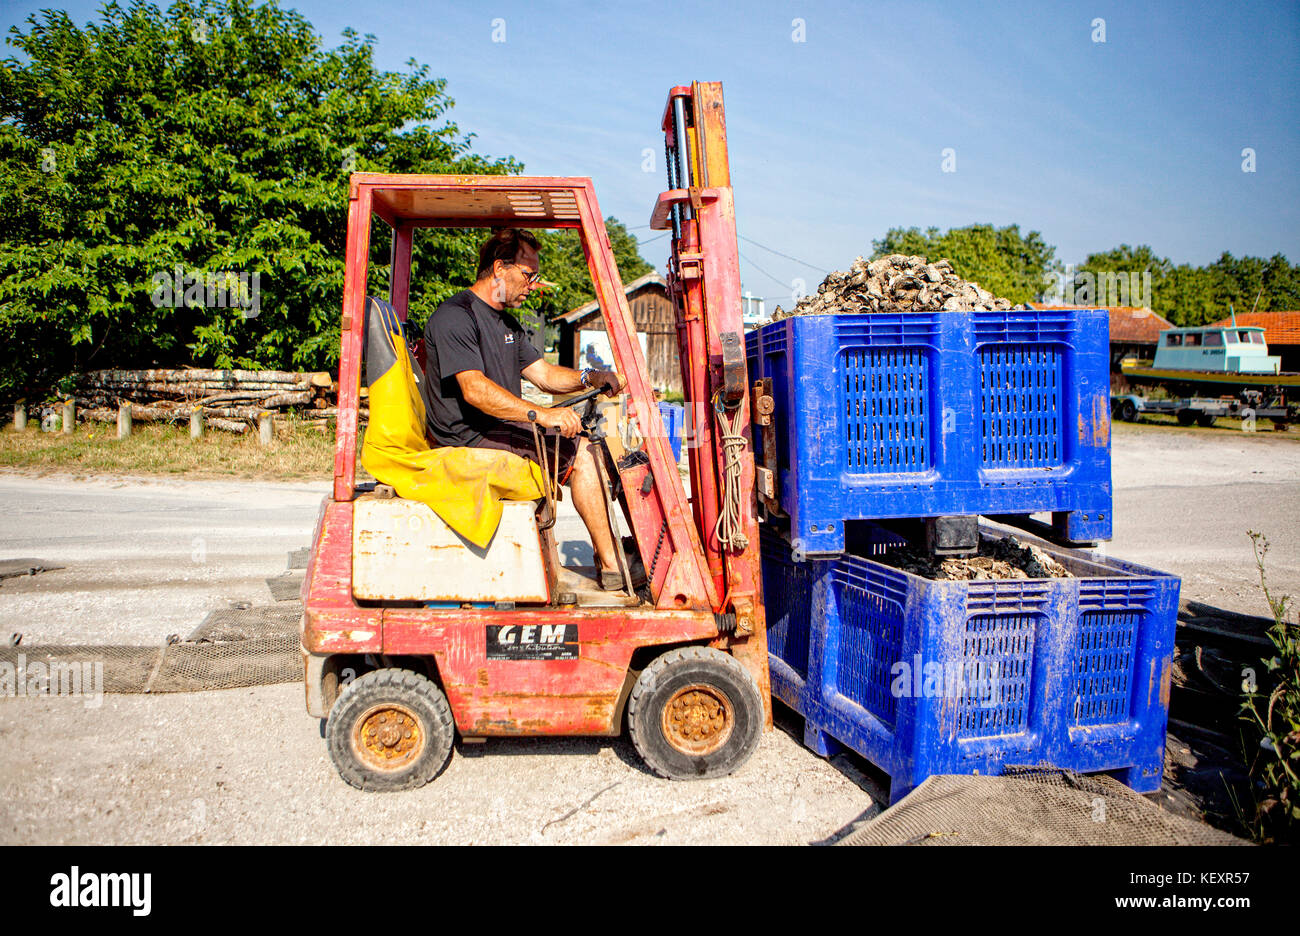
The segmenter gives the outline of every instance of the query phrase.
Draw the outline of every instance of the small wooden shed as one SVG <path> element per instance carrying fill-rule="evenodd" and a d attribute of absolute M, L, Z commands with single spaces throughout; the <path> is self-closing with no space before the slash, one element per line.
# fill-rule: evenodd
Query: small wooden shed
<path fill-rule="evenodd" d="M 668 297 L 666 282 L 657 271 L 653 271 L 625 285 L 625 293 L 647 362 L 652 387 L 668 393 L 682 393 L 682 388 L 678 351 L 678 340 L 673 306 Z M 612 362 L 603 320 L 598 303 L 594 300 L 552 320 L 559 327 L 558 364 L 579 368 L 596 364 L 601 361 Z"/>

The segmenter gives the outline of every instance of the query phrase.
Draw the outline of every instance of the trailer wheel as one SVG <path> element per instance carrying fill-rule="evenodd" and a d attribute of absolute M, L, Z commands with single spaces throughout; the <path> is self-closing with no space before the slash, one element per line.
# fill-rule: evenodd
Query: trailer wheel
<path fill-rule="evenodd" d="M 1211 413 L 1202 413 L 1197 416 L 1196 421 L 1197 425 L 1201 427 L 1214 427 L 1217 417 Z"/>
<path fill-rule="evenodd" d="M 760 738 L 765 714 L 760 693 L 750 673 L 730 655 L 711 648 L 687 647 L 667 652 L 652 662 L 642 673 L 633 688 L 628 703 L 629 732 L 634 746 L 647 765 L 658 775 L 675 780 L 704 779 L 725 776 L 743 765 L 755 750 Z"/>
<path fill-rule="evenodd" d="M 429 678 L 409 670 L 388 668 L 371 671 L 351 682 L 342 692 L 329 714 L 326 730 L 329 754 L 344 781 L 362 790 L 388 792 L 418 788 L 432 781 L 447 763 L 455 737 L 450 707 L 441 689 Z"/>
<path fill-rule="evenodd" d="M 1123 421 L 1132 423 L 1138 421 L 1138 412 L 1137 407 L 1134 401 L 1130 399 L 1126 399 L 1121 402 L 1119 415 Z"/>
<path fill-rule="evenodd" d="M 1177 412 L 1176 417 L 1177 421 L 1180 426 L 1188 427 L 1193 425 L 1197 420 L 1200 414 L 1197 410 L 1191 409 L 1182 409 Z"/>

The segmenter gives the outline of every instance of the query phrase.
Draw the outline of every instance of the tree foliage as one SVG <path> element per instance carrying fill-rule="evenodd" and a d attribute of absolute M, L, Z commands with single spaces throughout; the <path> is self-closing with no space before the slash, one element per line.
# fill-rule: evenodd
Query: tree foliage
<path fill-rule="evenodd" d="M 975 224 L 961 228 L 954 228 L 942 233 L 935 226 L 922 231 L 918 227 L 890 229 L 882 239 L 873 241 L 873 259 L 892 254 L 921 255 L 932 262 L 945 258 L 951 262 L 955 272 L 964 279 L 974 281 L 997 296 L 1018 304 L 1037 299 L 1044 295 L 1055 281 L 1054 273 L 1063 268 L 1055 256 L 1055 248 L 1045 243 L 1037 230 L 1022 236 L 1018 224 L 996 229 L 991 224 Z"/>
<path fill-rule="evenodd" d="M 512 158 L 487 159 L 471 152 L 471 139 L 445 118 L 453 103 L 428 66 L 409 61 L 406 73 L 382 72 L 374 66 L 373 37 L 345 31 L 342 45 L 327 50 L 307 20 L 293 11 L 243 0 L 178 0 L 165 10 L 138 2 L 104 6 L 100 21 L 78 28 L 64 12 L 44 11 L 11 30 L 10 43 L 25 55 L 0 61 L 0 324 L 6 334 L 0 393 L 47 384 L 66 372 L 85 367 L 189 363 L 217 366 L 312 368 L 328 366 L 337 356 L 349 171 L 507 173 L 522 169 Z M 249 319 L 241 309 L 157 306 L 152 299 L 154 276 L 177 268 L 260 273 L 260 315 Z M 412 303 L 417 319 L 472 278 L 479 233 L 442 230 L 417 236 Z M 387 239 L 375 238 L 375 262 L 387 263 Z"/>
<path fill-rule="evenodd" d="M 572 310 L 595 298 L 593 283 L 577 230 L 566 229 L 540 232 L 542 247 L 540 262 L 543 279 L 555 285 L 541 293 L 536 305 L 537 310 L 548 319 Z M 641 257 L 636 239 L 627 230 L 624 224 L 611 216 L 605 220 L 606 231 L 623 286 L 654 269 L 652 265 Z"/>
<path fill-rule="evenodd" d="M 1277 254 L 1268 259 L 1247 256 L 1238 258 L 1226 251 L 1209 266 L 1175 265 L 1167 259 L 1158 257 L 1150 246 L 1133 247 L 1124 244 L 1109 251 L 1090 254 L 1077 272 L 1092 273 L 1096 279 L 1107 273 L 1151 273 L 1151 308 L 1178 326 L 1192 326 L 1210 323 L 1228 317 L 1230 305 L 1238 312 L 1300 309 L 1300 265 L 1290 264 L 1285 256 Z"/>

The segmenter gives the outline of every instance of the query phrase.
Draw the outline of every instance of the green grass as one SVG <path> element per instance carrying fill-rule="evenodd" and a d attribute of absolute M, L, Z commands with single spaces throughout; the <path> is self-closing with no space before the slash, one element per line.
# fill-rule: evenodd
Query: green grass
<path fill-rule="evenodd" d="M 241 436 L 209 428 L 200 440 L 190 440 L 188 425 L 136 424 L 129 439 L 118 441 L 114 423 L 81 423 L 72 434 L 44 433 L 32 422 L 22 434 L 7 426 L 0 433 L 0 467 L 45 473 L 102 474 L 138 474 L 211 479 L 231 477 L 274 480 L 327 480 L 332 478 L 335 435 L 302 426 L 294 422 L 277 420 L 275 440 L 271 446 L 261 446 L 255 428 Z"/>

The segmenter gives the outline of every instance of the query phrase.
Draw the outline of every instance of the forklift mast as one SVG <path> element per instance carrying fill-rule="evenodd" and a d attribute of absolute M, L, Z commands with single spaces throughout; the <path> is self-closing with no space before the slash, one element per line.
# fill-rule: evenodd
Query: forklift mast
<path fill-rule="evenodd" d="M 692 515 L 702 541 L 710 577 L 720 597 L 718 610 L 736 614 L 736 635 L 757 634 L 766 652 L 756 516 L 755 471 L 751 433 L 751 396 L 747 383 L 734 201 L 731 185 L 721 82 L 698 82 L 670 89 L 663 117 L 668 190 L 658 196 L 649 226 L 672 232 L 667 285 L 675 309 L 687 420 Z"/>

